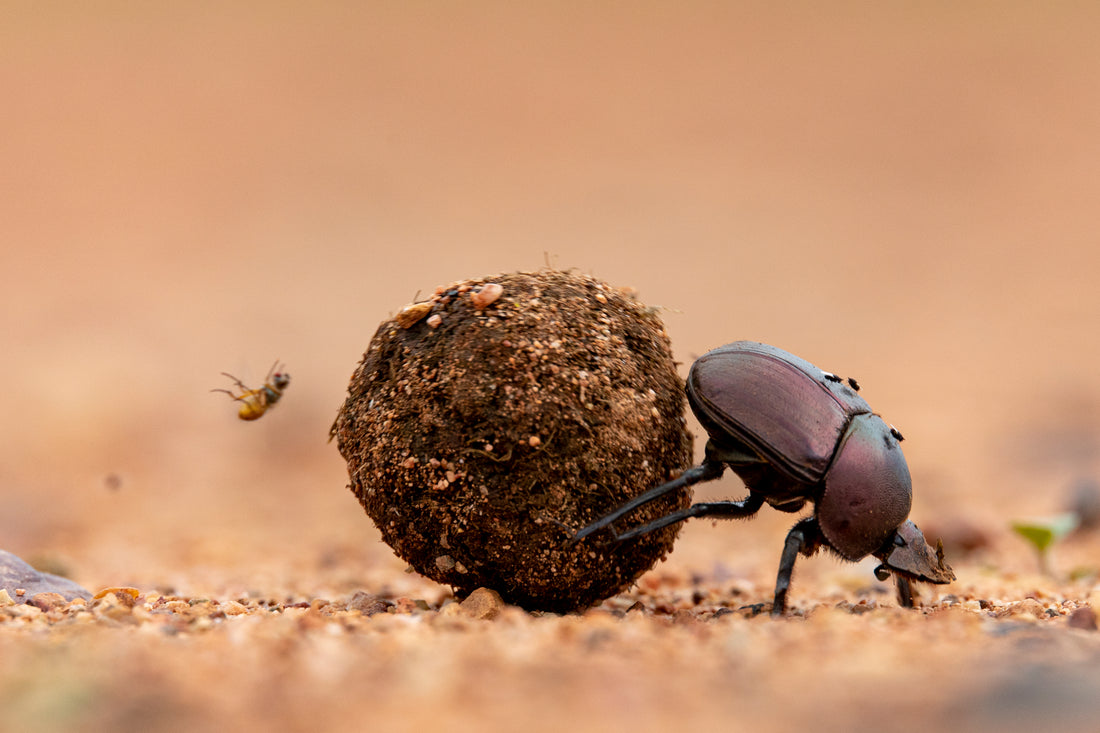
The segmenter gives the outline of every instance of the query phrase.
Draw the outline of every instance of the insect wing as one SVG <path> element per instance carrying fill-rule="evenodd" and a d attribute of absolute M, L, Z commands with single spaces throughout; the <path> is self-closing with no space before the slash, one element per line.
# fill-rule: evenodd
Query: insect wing
<path fill-rule="evenodd" d="M 824 372 L 808 362 L 778 348 L 753 342 L 737 342 L 708 352 L 695 361 L 688 376 L 687 391 L 691 407 L 710 436 L 719 444 L 725 435 L 746 444 L 781 472 L 799 481 L 815 483 L 823 478 L 840 439 L 852 415 L 871 411 L 867 403 L 845 384 L 826 380 Z"/>

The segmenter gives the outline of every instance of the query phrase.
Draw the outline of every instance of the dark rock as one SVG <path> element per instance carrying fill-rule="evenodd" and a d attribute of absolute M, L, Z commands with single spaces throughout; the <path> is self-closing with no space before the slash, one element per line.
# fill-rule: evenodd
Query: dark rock
<path fill-rule="evenodd" d="M 78 597 L 91 600 L 91 593 L 71 580 L 52 574 L 40 572 L 14 554 L 0 550 L 0 590 L 6 590 L 9 596 L 17 602 L 28 603 L 37 595 L 43 593 L 57 593 L 68 602 Z M 24 591 L 21 596 L 17 593 L 18 589 Z"/>

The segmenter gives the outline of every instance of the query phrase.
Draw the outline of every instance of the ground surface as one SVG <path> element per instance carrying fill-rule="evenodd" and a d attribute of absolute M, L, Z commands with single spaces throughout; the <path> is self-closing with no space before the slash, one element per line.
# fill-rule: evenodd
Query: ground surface
<path fill-rule="evenodd" d="M 144 13 L 110 5 L 8 5 L 0 29 L 0 337 L 1 547 L 90 588 L 131 587 L 77 609 L 0 608 L 0 727 L 63 731 L 110 724 L 160 730 L 220 722 L 241 729 L 622 729 L 841 729 L 864 721 L 886 730 L 969 725 L 971 730 L 1092 730 L 1100 684 L 1099 635 L 1069 626 L 1074 609 L 1094 603 L 1100 540 L 1087 534 L 1054 547 L 1049 577 L 1007 527 L 1012 518 L 1057 513 L 1073 483 L 1100 474 L 1100 306 L 1095 216 L 1100 187 L 1097 10 L 1023 3 L 907 8 L 759 4 L 471 6 L 201 4 Z M 844 565 L 822 556 L 798 564 L 790 620 L 736 611 L 769 600 L 787 517 L 765 512 L 752 523 L 686 526 L 671 556 L 633 591 L 584 616 L 531 616 L 509 608 L 489 621 L 448 605 L 449 590 L 405 572 L 351 496 L 343 463 L 326 437 L 351 373 L 379 322 L 438 285 L 549 262 L 636 289 L 661 312 L 680 362 L 742 337 L 773 343 L 861 383 L 868 401 L 902 431 L 915 486 L 914 518 L 926 531 L 980 546 L 948 556 L 960 580 L 924 598 L 924 610 L 901 614 L 869 564 Z M 283 402 L 254 424 L 236 421 L 222 370 L 255 384 L 280 357 L 294 378 Z M 731 476 L 698 492 L 705 499 L 740 495 Z"/>

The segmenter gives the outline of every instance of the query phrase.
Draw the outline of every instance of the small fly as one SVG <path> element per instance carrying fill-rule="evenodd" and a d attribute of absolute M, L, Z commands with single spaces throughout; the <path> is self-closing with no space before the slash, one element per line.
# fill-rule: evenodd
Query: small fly
<path fill-rule="evenodd" d="M 241 403 L 237 416 L 242 420 L 251 421 L 259 418 L 281 398 L 283 393 L 290 381 L 290 375 L 278 367 L 279 363 L 277 359 L 269 371 L 262 388 L 251 389 L 234 376 L 225 372 L 221 374 L 232 379 L 240 391 L 239 395 L 228 389 L 212 389 L 211 392 L 224 392 L 237 401 Z"/>

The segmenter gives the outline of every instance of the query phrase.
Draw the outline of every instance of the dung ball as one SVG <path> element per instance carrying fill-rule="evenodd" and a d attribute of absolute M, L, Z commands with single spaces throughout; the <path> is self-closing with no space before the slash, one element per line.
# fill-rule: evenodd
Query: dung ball
<path fill-rule="evenodd" d="M 595 278 L 546 269 L 471 280 L 438 288 L 429 300 L 407 306 L 379 327 L 353 376 L 332 430 L 340 452 L 347 462 L 351 489 L 390 547 L 416 571 L 465 595 L 480 587 L 494 589 L 504 600 L 531 610 L 566 612 L 587 607 L 624 589 L 672 548 L 676 525 L 622 543 L 568 542 L 576 531 L 640 493 L 677 475 L 692 459 L 692 439 L 684 420 L 685 396 L 657 310 L 641 305 L 629 290 L 616 289 Z M 689 504 L 691 489 L 683 489 L 644 506 L 619 522 L 637 526 Z"/>

